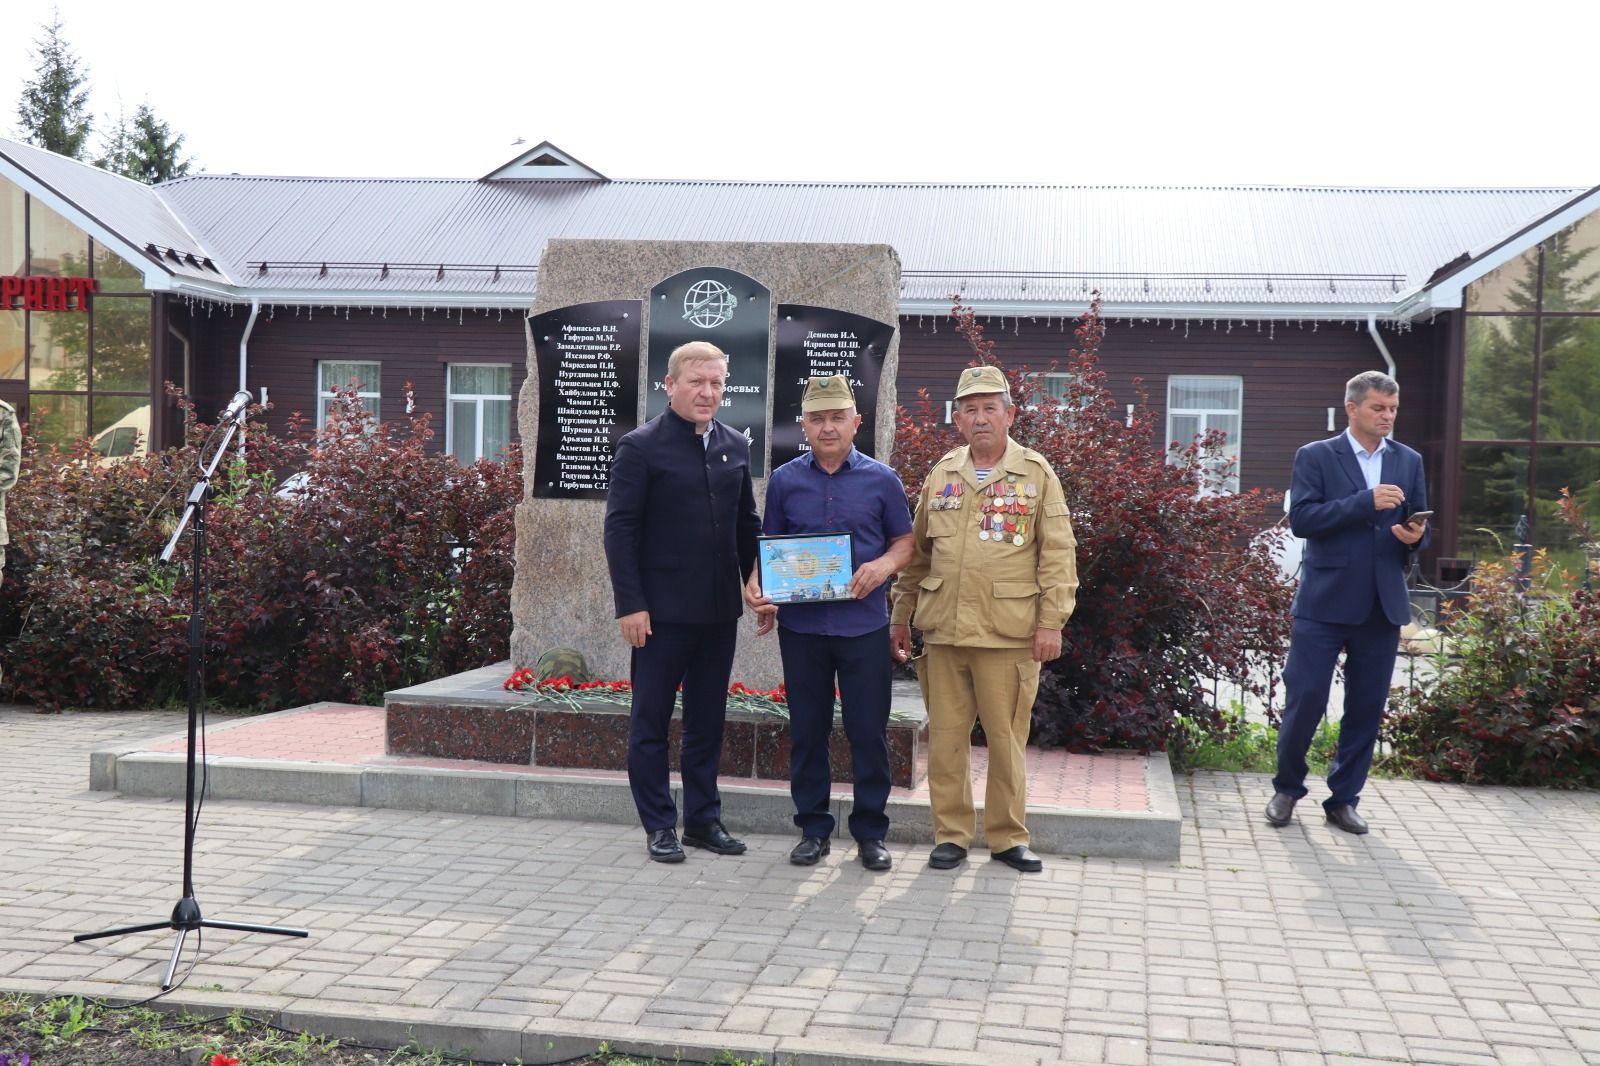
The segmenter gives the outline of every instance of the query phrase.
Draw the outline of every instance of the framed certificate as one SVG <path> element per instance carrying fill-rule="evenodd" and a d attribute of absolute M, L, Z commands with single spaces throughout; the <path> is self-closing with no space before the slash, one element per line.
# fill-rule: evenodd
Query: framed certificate
<path fill-rule="evenodd" d="M 848 532 L 835 533 L 763 536 L 758 538 L 758 564 L 762 591 L 775 604 L 790 604 L 852 600 L 848 585 L 854 572 L 852 536 Z"/>

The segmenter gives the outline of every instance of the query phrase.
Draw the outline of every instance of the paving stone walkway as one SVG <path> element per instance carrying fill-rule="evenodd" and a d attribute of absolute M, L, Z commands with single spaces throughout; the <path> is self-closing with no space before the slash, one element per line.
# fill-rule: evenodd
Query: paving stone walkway
<path fill-rule="evenodd" d="M 178 999 L 197 1007 L 242 1007 L 349 1037 L 419 1038 L 507 1061 L 560 1061 L 598 1043 L 710 1058 L 723 1049 L 773 1062 L 1094 1063 L 1360 1066 L 1367 1063 L 1600 1064 L 1600 795 L 1375 781 L 1363 806 L 1375 833 L 1356 839 L 1321 825 L 1314 802 L 1289 829 L 1271 830 L 1258 814 L 1271 786 L 1260 775 L 1179 776 L 1184 838 L 1179 862 L 1053 858 L 1038 877 L 979 861 L 951 873 L 928 870 L 923 847 L 893 846 L 894 871 L 870 875 L 844 846 L 814 869 L 787 865 L 788 837 L 754 835 L 742 858 L 694 853 L 676 868 L 642 862 L 638 830 L 591 823 L 215 800 L 206 803 L 197 841 L 196 893 L 209 918 L 308 927 L 309 940 L 209 931 Z M 178 716 L 139 713 L 50 716 L 0 707 L 0 991 L 75 992 L 137 998 L 154 992 L 174 939 L 170 932 L 73 945 L 73 933 L 165 917 L 178 897 L 181 802 L 86 790 L 89 751 L 182 728 Z"/>

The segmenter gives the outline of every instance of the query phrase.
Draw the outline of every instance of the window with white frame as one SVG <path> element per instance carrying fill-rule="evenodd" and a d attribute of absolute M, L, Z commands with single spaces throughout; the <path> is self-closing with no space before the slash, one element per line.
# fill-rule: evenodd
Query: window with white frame
<path fill-rule="evenodd" d="M 1243 378 L 1227 376 L 1170 376 L 1167 390 L 1167 439 L 1172 445 L 1169 455 L 1175 462 L 1182 450 L 1214 430 L 1226 435 L 1219 450 L 1200 457 L 1200 494 L 1209 495 L 1238 492 L 1240 464 Z"/>
<path fill-rule="evenodd" d="M 511 368 L 509 364 L 448 364 L 447 369 L 447 416 L 446 435 L 449 451 L 462 465 L 468 465 L 480 458 L 500 459 L 511 438 Z"/>
<path fill-rule="evenodd" d="M 317 425 L 319 429 L 326 426 L 331 406 L 336 396 L 335 389 L 355 389 L 363 407 L 377 419 L 379 412 L 381 396 L 380 385 L 380 362 L 320 361 L 318 365 L 318 412 Z"/>

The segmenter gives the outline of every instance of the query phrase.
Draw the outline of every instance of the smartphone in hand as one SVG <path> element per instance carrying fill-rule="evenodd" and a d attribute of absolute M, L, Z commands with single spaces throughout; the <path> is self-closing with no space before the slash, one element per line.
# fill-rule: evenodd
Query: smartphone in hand
<path fill-rule="evenodd" d="M 1409 516 L 1406 520 L 1404 524 L 1410 526 L 1421 527 L 1435 512 L 1431 510 L 1425 510 L 1416 512 Z"/>

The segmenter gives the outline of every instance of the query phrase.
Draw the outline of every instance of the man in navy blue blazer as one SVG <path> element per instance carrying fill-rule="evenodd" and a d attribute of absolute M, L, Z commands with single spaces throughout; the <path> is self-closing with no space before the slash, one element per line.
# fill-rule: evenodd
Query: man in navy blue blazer
<path fill-rule="evenodd" d="M 1328 774 L 1329 797 L 1324 803 L 1327 822 L 1347 832 L 1364 835 L 1370 829 L 1356 809 L 1369 770 L 1397 656 L 1400 627 L 1411 619 L 1405 575 L 1413 554 L 1427 543 L 1426 494 L 1421 456 L 1390 437 L 1399 406 L 1399 385 L 1390 375 L 1371 370 L 1351 378 L 1346 387 L 1347 431 L 1337 437 L 1304 445 L 1295 457 L 1290 492 L 1290 517 L 1293 534 L 1306 540 L 1300 582 L 1292 607 L 1293 623 L 1285 674 L 1286 704 L 1278 738 L 1275 792 L 1265 811 L 1271 825 L 1287 825 L 1297 801 L 1306 795 L 1307 752 L 1326 708 L 1338 654 L 1345 653 L 1345 699 L 1336 754 Z"/>
<path fill-rule="evenodd" d="M 760 523 L 753 492 L 748 439 L 716 419 L 727 383 L 727 356 L 713 344 L 691 341 L 672 352 L 664 380 L 669 409 L 620 439 L 611 468 L 604 539 L 620 632 L 632 649 L 632 696 L 627 763 L 631 790 L 654 862 L 682 862 L 685 856 L 676 833 L 678 811 L 669 788 L 668 733 L 680 683 L 683 699 L 680 769 L 683 789 L 684 843 L 722 854 L 741 854 L 746 847 L 723 827 L 717 777 L 738 621 L 743 613 L 743 586 L 755 563 Z"/>

